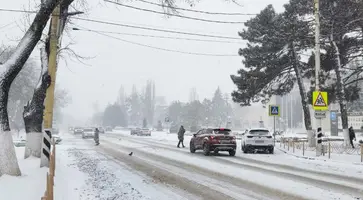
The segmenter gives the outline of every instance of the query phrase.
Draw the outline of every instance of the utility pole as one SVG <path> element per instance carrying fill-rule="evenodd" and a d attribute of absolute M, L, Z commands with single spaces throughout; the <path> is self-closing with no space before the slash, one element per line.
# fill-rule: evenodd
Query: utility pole
<path fill-rule="evenodd" d="M 320 30 L 319 7 L 319 0 L 314 0 L 314 6 L 315 26 L 315 91 L 320 91 L 319 82 L 320 62 Z M 308 134 L 309 134 L 308 137 L 309 146 L 311 147 L 315 146 L 315 139 L 312 131 L 309 131 Z M 318 129 L 322 130 L 322 121 L 321 119 L 317 119 L 316 124 Z"/>
<path fill-rule="evenodd" d="M 60 15 L 60 6 L 58 5 L 54 10 L 52 14 L 51 23 L 50 38 L 50 42 L 48 66 L 48 73 L 50 77 L 50 84 L 47 89 L 46 93 L 45 104 L 43 123 L 44 132 L 43 133 L 43 137 L 42 150 L 40 167 L 49 167 L 49 163 L 52 133 L 53 112 L 54 102 L 54 96 L 56 76 L 57 66 L 57 56 L 59 35 Z"/>

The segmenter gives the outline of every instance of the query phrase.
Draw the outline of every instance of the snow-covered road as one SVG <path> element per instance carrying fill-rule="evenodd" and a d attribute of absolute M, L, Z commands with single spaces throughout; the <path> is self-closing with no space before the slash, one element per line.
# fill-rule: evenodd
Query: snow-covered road
<path fill-rule="evenodd" d="M 321 171 L 284 164 L 262 160 L 238 156 L 234 157 L 224 156 L 223 155 L 206 157 L 200 153 L 190 154 L 188 149 L 176 149 L 174 141 L 164 141 L 154 138 L 131 136 L 127 133 L 121 133 L 119 134 L 109 134 L 101 135 L 101 145 L 97 147 L 98 152 L 111 156 L 127 165 L 134 170 L 143 173 L 164 184 L 183 189 L 187 194 L 199 196 L 203 199 L 355 199 L 363 198 L 363 190 L 362 192 L 363 179 L 356 178 L 354 175 L 348 176 L 327 171 Z M 272 157 L 286 157 L 286 155 L 277 153 L 276 155 L 261 155 Z M 127 155 L 131 151 L 135 153 L 132 157 Z"/>

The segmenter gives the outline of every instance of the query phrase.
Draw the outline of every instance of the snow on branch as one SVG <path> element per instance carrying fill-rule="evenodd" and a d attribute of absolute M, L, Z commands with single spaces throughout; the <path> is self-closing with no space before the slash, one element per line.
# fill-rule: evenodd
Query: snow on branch
<path fill-rule="evenodd" d="M 49 19 L 52 12 L 59 2 L 59 0 L 47 0 L 42 3 L 40 8 L 35 17 L 31 25 L 25 34 L 16 48 L 14 52 L 7 61 L 3 64 L 2 69 L 1 76 L 6 79 L 12 82 L 20 71 L 32 52 L 42 35 L 42 32 L 46 25 Z"/>

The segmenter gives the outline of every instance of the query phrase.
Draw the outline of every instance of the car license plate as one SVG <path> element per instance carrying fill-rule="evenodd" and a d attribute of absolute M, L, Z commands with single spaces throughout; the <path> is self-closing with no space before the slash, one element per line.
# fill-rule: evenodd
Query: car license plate
<path fill-rule="evenodd" d="M 256 140 L 255 143 L 264 143 L 264 141 L 262 140 Z"/>
<path fill-rule="evenodd" d="M 223 144 L 229 143 L 229 140 L 221 140 L 220 143 Z"/>

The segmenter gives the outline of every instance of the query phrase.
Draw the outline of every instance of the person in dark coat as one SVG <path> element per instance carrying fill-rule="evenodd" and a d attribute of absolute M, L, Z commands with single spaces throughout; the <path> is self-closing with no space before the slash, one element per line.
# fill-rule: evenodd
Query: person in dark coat
<path fill-rule="evenodd" d="M 97 146 L 98 144 L 99 146 L 99 129 L 97 128 L 95 128 L 94 139 L 94 140 Z"/>
<path fill-rule="evenodd" d="M 356 142 L 356 136 L 353 128 L 352 125 L 349 129 L 349 135 L 350 143 L 353 149 L 354 147 L 355 149 L 353 142 L 353 138 Z"/>
<path fill-rule="evenodd" d="M 178 132 L 178 139 L 179 141 L 177 147 L 180 148 L 180 144 L 182 144 L 183 149 L 185 147 L 183 142 L 184 138 L 184 136 L 185 130 L 183 126 L 181 126 Z"/>

